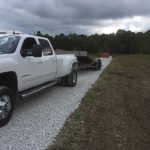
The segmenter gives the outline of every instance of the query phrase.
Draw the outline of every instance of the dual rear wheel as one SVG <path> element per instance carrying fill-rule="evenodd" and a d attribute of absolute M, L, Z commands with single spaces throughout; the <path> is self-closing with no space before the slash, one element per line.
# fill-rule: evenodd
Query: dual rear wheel
<path fill-rule="evenodd" d="M 66 76 L 61 78 L 60 81 L 60 85 L 71 87 L 74 87 L 76 85 L 77 81 L 77 70 L 73 69 L 70 74 Z"/>

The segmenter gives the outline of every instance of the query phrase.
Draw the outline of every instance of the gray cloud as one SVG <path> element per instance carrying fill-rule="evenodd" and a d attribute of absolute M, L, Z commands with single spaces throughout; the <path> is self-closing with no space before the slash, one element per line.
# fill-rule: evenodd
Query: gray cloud
<path fill-rule="evenodd" d="M 20 0 L 0 0 L 0 16 L 1 20 L 0 25 L 0 29 L 14 29 L 21 30 L 25 32 L 31 32 L 33 27 L 35 30 L 39 30 L 53 34 L 64 33 L 66 34 L 71 33 L 76 33 L 80 34 L 84 33 L 89 35 L 94 29 L 104 27 L 104 25 L 109 26 L 114 26 L 110 22 L 104 23 L 105 21 L 110 19 L 114 21 L 120 19 L 124 20 L 124 18 L 128 18 L 132 19 L 132 17 L 137 16 L 150 16 L 150 1 L 148 0 L 106 0 L 49 0 L 24 0 L 26 1 Z M 145 25 L 146 28 L 149 28 L 149 25 Z M 132 21 L 129 22 L 132 24 Z"/>

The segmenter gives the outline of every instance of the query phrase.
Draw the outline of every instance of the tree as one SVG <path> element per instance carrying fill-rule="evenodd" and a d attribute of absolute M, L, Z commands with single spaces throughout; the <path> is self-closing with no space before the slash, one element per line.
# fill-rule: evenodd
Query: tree
<path fill-rule="evenodd" d="M 148 32 L 142 33 L 143 32 L 136 33 L 129 31 L 121 30 L 121 29 L 117 31 L 116 34 L 101 34 L 103 35 L 96 34 L 88 36 L 86 35 L 78 35 L 74 33 L 75 34 L 64 35 L 63 33 L 55 36 L 56 37 L 53 37 L 48 34 L 42 34 L 39 30 L 37 33 L 38 36 L 40 36 L 48 38 L 52 43 L 55 49 L 74 50 L 80 50 L 87 51 L 90 53 L 96 54 L 98 53 L 105 52 L 107 51 L 112 53 L 127 54 L 132 54 L 139 53 L 150 54 L 150 30 L 146 31 Z"/>

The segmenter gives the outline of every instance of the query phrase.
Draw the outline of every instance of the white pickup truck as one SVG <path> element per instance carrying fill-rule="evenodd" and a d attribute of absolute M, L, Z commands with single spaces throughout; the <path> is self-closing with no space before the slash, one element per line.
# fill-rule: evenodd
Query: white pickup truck
<path fill-rule="evenodd" d="M 30 35 L 20 34 L 1 34 L 0 37 L 0 127 L 8 123 L 12 115 L 15 103 L 19 96 L 25 97 L 55 84 L 59 82 L 64 85 L 72 87 L 76 85 L 77 81 L 77 71 L 78 67 L 77 58 L 73 55 L 56 55 L 51 44 L 48 39 L 40 37 Z"/>

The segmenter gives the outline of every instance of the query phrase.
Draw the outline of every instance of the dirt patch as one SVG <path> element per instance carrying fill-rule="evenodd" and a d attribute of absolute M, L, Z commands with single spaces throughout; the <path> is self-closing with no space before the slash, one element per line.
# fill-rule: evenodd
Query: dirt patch
<path fill-rule="evenodd" d="M 53 145 L 50 145 L 48 149 L 51 150 L 150 150 L 150 56 L 138 55 L 133 56 L 117 56 L 103 74 L 94 86 L 89 91 L 83 99 L 80 106 L 67 120 L 64 127 L 61 131 Z"/>

